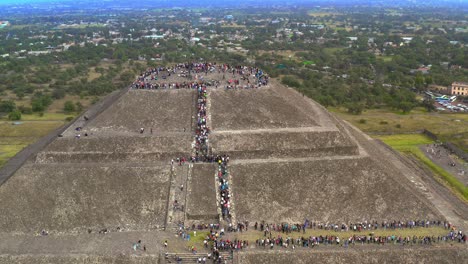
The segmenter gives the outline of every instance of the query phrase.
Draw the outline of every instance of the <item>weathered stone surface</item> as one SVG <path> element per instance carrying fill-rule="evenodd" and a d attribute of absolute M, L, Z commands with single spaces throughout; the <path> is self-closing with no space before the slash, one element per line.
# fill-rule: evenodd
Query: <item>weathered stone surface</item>
<path fill-rule="evenodd" d="M 225 153 L 229 155 L 234 159 L 245 159 L 292 158 L 343 155 L 359 155 L 358 146 L 340 131 L 309 131 L 305 132 L 299 131 L 293 131 L 269 132 L 267 131 L 262 133 L 253 132 L 239 133 L 218 133 L 214 132 L 210 139 L 214 151 L 218 153 Z"/>
<path fill-rule="evenodd" d="M 181 220 L 211 222 L 218 214 L 214 164 L 194 164 L 193 168 L 178 166 L 171 170 L 170 161 L 179 157 L 187 157 L 193 154 L 195 107 L 195 90 L 131 90 L 94 118 L 78 120 L 61 136 L 40 152 L 0 187 L 0 235 L 1 263 L 159 263 L 158 255 L 135 256 L 131 244 L 142 238 L 148 245 L 147 254 L 157 254 L 167 251 L 160 242 L 174 237 L 173 229 Z M 373 140 L 336 118 L 314 102 L 272 80 L 271 85 L 259 89 L 235 90 L 209 87 L 208 124 L 212 129 L 208 142 L 214 154 L 230 154 L 229 170 L 231 174 L 232 213 L 234 221 L 301 222 L 305 219 L 334 223 L 369 220 L 415 220 L 419 219 L 448 220 L 460 227 L 465 222 L 466 214 L 446 198 L 450 193 L 435 193 L 433 188 L 397 155 L 375 144 Z M 463 263 L 467 250 L 434 247 L 399 250 L 395 247 L 388 250 L 298 250 L 295 254 L 283 251 L 240 253 L 236 263 L 363 263 Z M 185 211 L 167 212 L 173 200 L 184 201 Z M 43 237 L 32 237 L 43 229 L 52 232 L 44 244 Z M 94 232 L 108 227 L 113 231 L 105 237 Z M 125 228 L 124 232 L 117 232 L 117 226 Z M 79 239 L 73 237 L 61 238 L 75 233 Z M 166 227 L 167 233 L 159 230 L 167 223 Z M 132 255 L 116 255 L 116 251 Z M 185 190 L 177 189 L 184 182 Z M 145 128 L 144 134 L 139 133 L 139 128 Z M 187 245 L 179 245 L 183 252 Z M 93 231 L 92 235 L 86 233 L 89 228 Z"/>
<path fill-rule="evenodd" d="M 290 94 L 284 95 L 277 92 L 278 88 L 263 88 L 259 89 L 237 90 L 214 90 L 210 93 L 212 105 L 212 130 L 245 130 L 263 128 L 306 127 L 317 126 L 316 113 L 312 107 L 302 100 L 300 101 L 295 101 Z"/>
<path fill-rule="evenodd" d="M 176 157 L 189 156 L 191 149 L 191 144 L 192 136 L 188 133 L 183 134 L 162 136 L 144 136 L 134 135 L 136 136 L 97 137 L 89 136 L 78 139 L 69 137 L 58 138 L 53 142 L 43 151 L 39 153 L 36 158 L 36 162 L 41 163 L 74 162 L 72 163 L 91 162 L 151 162 L 157 160 L 169 164 L 170 160 Z"/>
<path fill-rule="evenodd" d="M 186 89 L 179 90 L 168 90 L 146 91 L 142 90 L 134 91 L 130 91 L 122 97 L 105 111 L 84 127 L 84 130 L 88 130 L 94 134 L 114 132 L 121 132 L 138 133 L 140 128 L 145 128 L 146 133 L 149 133 L 150 128 L 153 128 L 153 133 L 170 133 L 177 132 L 190 131 L 192 122 L 192 117 L 195 113 L 195 91 Z"/>
<path fill-rule="evenodd" d="M 189 220 L 206 220 L 212 223 L 216 222 L 218 219 L 218 214 L 216 200 L 217 199 L 216 195 L 215 174 L 218 167 L 214 164 L 194 164 L 191 179 L 189 183 L 188 197 L 187 198 L 188 201 L 186 213 Z"/>
<path fill-rule="evenodd" d="M 15 175 L 0 188 L 0 229 L 4 232 L 38 232 L 43 229 L 60 232 L 79 231 L 84 232 L 88 229 L 115 228 L 119 226 L 129 229 L 153 229 L 163 226 L 166 212 L 169 183 L 169 166 L 157 167 L 124 167 L 113 165 L 86 166 L 80 165 L 35 165 L 22 167 Z"/>
<path fill-rule="evenodd" d="M 128 264 L 157 264 L 161 263 L 159 255 L 153 256 L 149 255 L 143 256 L 130 256 L 126 255 L 112 256 L 89 256 L 78 254 L 70 254 L 65 256 L 55 255 L 0 255 L 0 264 L 22 263 L 23 264 Z"/>
<path fill-rule="evenodd" d="M 287 222 L 292 223 L 303 223 L 305 219 L 336 223 L 377 219 L 384 220 L 441 219 L 437 211 L 423 203 L 418 196 L 402 188 L 402 184 L 410 184 L 402 179 L 398 182 L 388 175 L 376 164 L 369 158 L 352 158 L 335 159 L 326 158 L 308 161 L 270 162 L 235 164 L 230 166 L 233 183 L 232 187 L 236 206 L 236 213 L 239 220 L 247 220 L 251 222 L 264 220 L 273 223 Z"/>

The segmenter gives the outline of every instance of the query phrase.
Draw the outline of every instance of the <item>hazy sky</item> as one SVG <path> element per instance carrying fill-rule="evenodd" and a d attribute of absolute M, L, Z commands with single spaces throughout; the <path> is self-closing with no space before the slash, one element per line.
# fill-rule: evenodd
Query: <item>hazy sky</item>
<path fill-rule="evenodd" d="M 73 2 L 73 0 L 0 0 L 0 5 L 20 4 L 39 3 L 52 3 L 69 2 Z M 103 1 L 101 0 L 94 0 L 97 1 Z M 157 1 L 159 0 L 155 0 L 153 1 Z"/>
<path fill-rule="evenodd" d="M 29 3 L 46 2 L 52 2 L 49 0 L 0 0 L 0 5 L 5 4 L 14 4 Z M 58 1 L 53 1 L 56 2 Z"/>
<path fill-rule="evenodd" d="M 73 0 L 0 0 L 0 5 L 18 4 L 33 3 L 42 3 L 53 2 L 57 3 L 62 2 L 73 2 Z M 468 0 L 430 0 L 430 2 L 437 2 L 442 3 L 446 2 L 459 3 L 468 3 Z M 420 0 L 387 0 L 391 2 L 383 1 L 384 2 L 390 3 L 407 2 L 416 3 Z M 367 2 L 369 3 L 374 2 L 378 2 L 376 1 L 382 2 L 382 0 L 361 0 L 358 2 Z M 311 2 L 329 2 L 322 0 L 308 0 Z M 341 2 L 339 1 L 347 2 L 347 0 L 334 0 L 330 2 Z M 162 0 L 153 0 L 154 4 L 159 2 Z M 263 2 L 268 2 L 271 0 L 257 0 Z M 195 0 L 189 0 L 186 2 L 198 2 Z M 422 0 L 419 2 L 423 3 L 426 1 Z M 164 2 L 168 3 L 168 0 L 164 0 Z M 281 2 L 283 1 L 274 0 L 277 2 Z M 178 0 L 179 3 L 184 1 Z M 303 0 L 300 2 L 308 2 Z M 112 0 L 107 0 L 112 3 Z M 101 0 L 94 0 L 97 1 L 103 1 Z M 239 0 L 240 3 L 243 0 Z"/>

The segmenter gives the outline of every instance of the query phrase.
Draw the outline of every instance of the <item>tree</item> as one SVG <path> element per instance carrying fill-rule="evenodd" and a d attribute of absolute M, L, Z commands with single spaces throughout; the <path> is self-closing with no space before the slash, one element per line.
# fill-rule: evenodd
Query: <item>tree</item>
<path fill-rule="evenodd" d="M 435 100 L 431 98 L 426 98 L 422 103 L 423 107 L 425 107 L 429 113 L 430 112 L 431 112 L 435 110 L 436 108 L 434 104 L 435 102 Z"/>
<path fill-rule="evenodd" d="M 360 115 L 364 109 L 364 107 L 363 105 L 359 103 L 354 103 L 348 103 L 346 106 L 347 109 L 349 113 L 356 115 Z"/>
<path fill-rule="evenodd" d="M 418 90 L 422 90 L 424 86 L 424 78 L 422 74 L 418 72 L 415 77 L 415 86 Z"/>
<path fill-rule="evenodd" d="M 129 71 L 127 71 L 123 72 L 120 76 L 120 80 L 125 83 L 130 83 L 135 77 L 133 73 Z"/>
<path fill-rule="evenodd" d="M 404 112 L 402 113 L 408 113 L 414 108 L 414 104 L 412 102 L 406 101 L 402 101 L 404 102 L 400 102 L 398 108 Z"/>
<path fill-rule="evenodd" d="M 83 106 L 80 102 L 76 102 L 76 111 L 78 112 L 82 112 L 83 110 Z"/>
<path fill-rule="evenodd" d="M 431 85 L 433 82 L 432 76 L 429 75 L 425 77 L 425 81 L 426 85 L 427 86 Z"/>
<path fill-rule="evenodd" d="M 8 100 L 2 101 L 4 100 L 0 101 L 0 112 L 9 113 L 15 110 L 16 109 L 16 105 L 15 105 L 14 101 Z"/>
<path fill-rule="evenodd" d="M 60 99 L 65 97 L 65 93 L 66 94 L 64 89 L 54 89 L 54 91 L 52 93 L 52 97 L 55 99 Z"/>
<path fill-rule="evenodd" d="M 75 111 L 75 103 L 74 105 L 72 101 L 66 101 L 64 104 L 64 110 L 66 113 L 70 113 Z"/>
<path fill-rule="evenodd" d="M 289 76 L 284 76 L 282 79 L 282 83 L 285 85 L 292 87 L 299 88 L 301 86 L 300 82 L 293 77 Z"/>
<path fill-rule="evenodd" d="M 47 95 L 43 95 L 39 93 L 37 93 L 32 100 L 31 104 L 32 108 L 32 111 L 37 112 L 43 112 L 52 102 L 52 101 L 51 97 Z"/>
<path fill-rule="evenodd" d="M 21 120 L 21 112 L 17 109 L 9 113 L 8 118 L 10 120 L 14 121 Z"/>
<path fill-rule="evenodd" d="M 40 100 L 33 100 L 31 104 L 32 110 L 34 112 L 40 112 L 44 111 L 46 107 L 44 106 Z"/>

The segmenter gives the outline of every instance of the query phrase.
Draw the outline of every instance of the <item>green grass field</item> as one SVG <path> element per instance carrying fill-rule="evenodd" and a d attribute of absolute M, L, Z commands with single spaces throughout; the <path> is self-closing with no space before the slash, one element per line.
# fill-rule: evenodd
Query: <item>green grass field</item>
<path fill-rule="evenodd" d="M 386 144 L 399 151 L 406 151 L 410 150 L 415 147 L 417 148 L 418 146 L 423 145 L 434 143 L 434 141 L 427 137 L 422 134 L 401 134 L 399 135 L 393 135 L 377 136 L 375 137 L 379 139 L 386 143 Z"/>
<path fill-rule="evenodd" d="M 23 115 L 21 121 L 17 122 L 7 121 L 4 119 L 0 119 L 0 167 L 4 165 L 10 158 L 14 156 L 25 147 L 59 127 L 60 127 L 66 123 L 65 118 L 71 116 L 57 113 L 46 113 L 42 116 L 34 114 L 32 115 Z"/>
<path fill-rule="evenodd" d="M 336 114 L 341 118 L 348 121 L 363 131 L 369 134 L 399 134 L 419 132 L 426 129 L 436 134 L 443 140 L 453 142 L 463 150 L 468 151 L 468 115 L 463 113 L 428 113 L 422 108 L 416 108 L 408 114 L 403 114 L 400 112 L 384 108 L 380 109 L 373 109 L 364 111 L 361 115 L 354 115 L 347 113 L 345 108 L 327 108 Z"/>
<path fill-rule="evenodd" d="M 437 180 L 449 188 L 462 199 L 468 200 L 468 189 L 458 179 L 430 160 L 424 154 L 418 146 L 432 143 L 433 141 L 423 135 L 418 133 L 425 129 L 435 133 L 442 141 L 449 141 L 455 144 L 463 150 L 468 151 L 468 115 L 461 113 L 429 113 L 422 108 L 416 108 L 408 114 L 403 114 L 400 112 L 387 109 L 376 109 L 366 110 L 362 115 L 354 115 L 347 113 L 345 108 L 328 108 L 342 119 L 346 120 L 370 135 L 381 140 L 396 150 L 401 152 L 406 155 L 410 155 L 416 158 L 437 176 Z"/>
<path fill-rule="evenodd" d="M 385 62 L 389 62 L 393 60 L 393 57 L 391 56 L 380 56 L 376 58 L 381 59 Z"/>
<path fill-rule="evenodd" d="M 428 158 L 425 155 L 418 146 L 433 143 L 433 141 L 427 137 L 421 134 L 409 134 L 407 135 L 397 135 L 375 136 L 396 150 L 401 152 L 407 155 L 411 155 L 416 158 L 431 170 L 434 174 L 439 176 L 444 182 L 450 188 L 456 193 L 468 201 L 468 188 L 454 176 L 449 173 L 439 166 L 434 163 Z"/>
<path fill-rule="evenodd" d="M 25 115 L 23 114 L 20 122 L 25 121 L 63 121 L 68 118 L 70 117 L 73 118 L 74 116 L 73 114 L 55 113 L 45 113 L 42 115 L 37 114 Z"/>
<path fill-rule="evenodd" d="M 0 143 L 0 167 L 2 167 L 8 160 L 14 156 L 26 146 L 32 142 L 30 142 L 25 144 L 21 144 L 7 145 L 3 144 L 3 141 L 1 145 Z M 0 139 L 3 140 L 3 138 Z"/>

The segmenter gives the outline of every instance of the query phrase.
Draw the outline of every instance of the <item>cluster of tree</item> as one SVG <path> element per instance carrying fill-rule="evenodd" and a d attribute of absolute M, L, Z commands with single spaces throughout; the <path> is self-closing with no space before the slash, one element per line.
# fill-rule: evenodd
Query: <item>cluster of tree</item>
<path fill-rule="evenodd" d="M 238 64 L 251 63 L 264 69 L 273 77 L 284 76 L 282 82 L 301 91 L 327 106 L 346 106 L 350 112 L 358 114 L 367 108 L 386 106 L 408 112 L 417 104 L 414 91 L 421 91 L 431 84 L 448 85 L 455 81 L 468 81 L 467 70 L 451 70 L 450 65 L 459 65 L 468 69 L 467 47 L 449 42 L 453 40 L 468 43 L 468 33 L 456 33 L 453 26 L 442 25 L 439 29 L 432 24 L 434 19 L 459 21 L 465 18 L 457 9 L 448 14 L 435 9 L 411 10 L 399 10 L 399 15 L 389 15 L 388 10 L 380 8 L 347 7 L 331 10 L 326 16 L 309 16 L 309 9 L 293 8 L 273 15 L 263 9 L 241 9 L 227 26 L 216 23 L 203 24 L 198 22 L 198 16 L 221 18 L 232 13 L 232 10 L 202 10 L 195 14 L 188 10 L 168 10 L 164 11 L 124 12 L 117 15 L 88 13 L 76 13 L 67 22 L 93 21 L 100 23 L 115 20 L 110 27 L 86 27 L 57 29 L 63 21 L 46 16 L 19 15 L 16 19 L 16 24 L 23 23 L 28 26 L 0 32 L 0 53 L 17 52 L 27 46 L 32 50 L 43 49 L 48 45 L 55 46 L 65 42 L 74 43 L 66 52 L 23 58 L 0 58 L 1 91 L 11 90 L 18 98 L 31 97 L 31 108 L 18 111 L 45 111 L 53 100 L 64 98 L 68 94 L 87 96 L 100 96 L 128 85 L 145 66 L 201 60 Z M 186 38 L 201 31 L 217 33 L 213 38 L 203 38 L 198 45 L 191 45 L 186 40 L 174 39 L 163 39 L 153 40 L 144 38 L 152 28 L 176 33 L 187 33 Z M 226 43 L 234 41 L 249 51 L 247 56 L 236 52 L 227 52 L 227 46 L 220 46 L 221 39 Z M 431 65 L 430 74 L 410 73 L 415 69 L 423 65 Z M 119 31 L 122 38 L 117 44 L 110 40 L 110 29 Z M 95 32 L 104 37 L 98 45 L 84 42 L 94 37 Z M 72 112 L 79 107 L 72 102 L 67 102 L 63 111 Z M 400 45 L 403 41 L 402 36 L 407 34 L 416 35 L 409 44 Z M 109 68 L 98 67 L 104 59 L 114 65 Z M 293 58 L 286 58 L 281 51 L 295 52 Z M 100 75 L 95 78 L 87 78 L 91 69 Z M 41 41 L 31 35 L 45 36 L 45 40 Z M 248 36 L 239 42 L 233 36 Z M 129 63 L 130 68 L 121 67 L 125 63 Z M 296 30 L 302 34 L 290 33 Z M 351 41 L 349 37 L 358 37 Z M 138 61 L 145 60 L 144 65 Z"/>
<path fill-rule="evenodd" d="M 15 102 L 10 100 L 1 100 L 0 103 L 0 113 L 5 113 L 8 115 L 8 119 L 13 121 L 20 120 L 21 118 L 21 112 L 17 108 Z"/>
<path fill-rule="evenodd" d="M 282 83 L 291 87 L 294 87 L 304 94 L 314 99 L 324 106 L 342 106 L 347 108 L 349 113 L 356 114 L 360 114 L 366 109 L 385 107 L 389 107 L 396 110 L 400 110 L 405 113 L 409 112 L 415 107 L 419 105 L 414 92 L 406 88 L 391 88 L 385 87 L 380 83 L 370 84 L 363 82 L 356 84 L 350 84 L 346 79 L 329 76 L 324 76 L 319 73 L 310 72 L 301 76 L 286 76 L 282 78 Z"/>
<path fill-rule="evenodd" d="M 64 104 L 64 108 L 63 109 L 65 113 L 81 112 L 83 109 L 83 105 L 79 102 L 73 103 L 75 102 L 70 101 L 66 101 Z"/>

